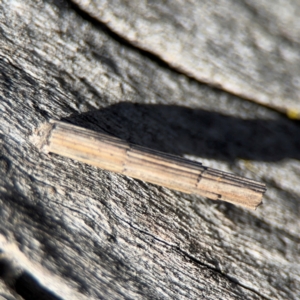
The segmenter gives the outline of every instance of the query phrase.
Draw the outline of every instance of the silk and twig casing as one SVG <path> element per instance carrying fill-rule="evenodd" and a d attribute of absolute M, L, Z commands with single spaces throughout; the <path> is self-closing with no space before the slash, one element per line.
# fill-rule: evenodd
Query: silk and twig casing
<path fill-rule="evenodd" d="M 191 161 L 183 158 L 153 150 L 144 147 L 133 145 L 120 139 L 101 133 L 96 132 L 66 123 L 55 121 L 45 124 L 39 129 L 35 139 L 35 143 L 42 151 L 54 153 L 111 171 L 119 173 L 142 180 L 186 193 L 191 193 L 207 197 L 214 200 L 222 200 L 249 208 L 254 209 L 261 204 L 263 195 L 266 190 L 265 184 L 204 166 L 200 163 Z"/>

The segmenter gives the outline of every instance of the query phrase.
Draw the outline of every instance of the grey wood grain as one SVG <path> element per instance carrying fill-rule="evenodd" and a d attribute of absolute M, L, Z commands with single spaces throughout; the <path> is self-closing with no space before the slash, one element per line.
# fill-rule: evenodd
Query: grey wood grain
<path fill-rule="evenodd" d="M 274 108 L 295 117 L 300 118 L 300 87 L 299 83 L 300 61 L 299 41 L 300 33 L 299 18 L 300 6 L 299 1 L 295 0 L 282 1 L 278 0 L 270 2 L 265 0 L 253 1 L 220 0 L 216 1 L 204 0 L 149 1 L 103 0 L 71 0 L 83 10 L 135 45 L 158 56 L 174 68 L 202 82 L 208 83 L 231 93 Z"/>
<path fill-rule="evenodd" d="M 58 299 L 297 299 L 300 291 L 299 232 L 299 124 L 271 110 L 200 83 L 172 70 L 166 65 L 123 41 L 88 15 L 82 14 L 66 1 L 37 1 L 5 0 L 0 5 L 0 119 L 0 267 L 5 262 L 13 270 L 17 270 L 9 282 L 1 272 L 1 292 L 6 286 L 16 290 L 16 282 L 26 283 L 30 278 L 32 295 L 43 289 L 46 298 Z M 254 212 L 223 203 L 173 191 L 99 169 L 62 157 L 40 153 L 30 142 L 29 138 L 38 126 L 51 118 L 65 121 L 98 131 L 108 133 L 136 144 L 201 161 L 209 166 L 266 182 L 268 187 L 263 206 Z"/>

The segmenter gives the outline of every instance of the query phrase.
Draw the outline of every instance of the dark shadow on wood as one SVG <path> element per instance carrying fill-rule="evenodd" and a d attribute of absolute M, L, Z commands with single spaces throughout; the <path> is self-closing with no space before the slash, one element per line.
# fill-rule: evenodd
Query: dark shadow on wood
<path fill-rule="evenodd" d="M 272 162 L 279 161 L 287 158 L 300 159 L 300 142 L 299 138 L 300 130 L 299 122 L 294 122 L 283 117 L 278 120 L 270 120 L 258 119 L 246 120 L 200 109 L 194 109 L 173 105 L 155 105 L 137 104 L 122 102 L 103 109 L 69 117 L 63 120 L 91 129 L 106 132 L 135 144 L 182 156 L 185 154 L 231 162 L 237 159 Z"/>
<path fill-rule="evenodd" d="M 4 281 L 7 286 L 7 288 L 13 291 L 19 295 L 25 300 L 60 300 L 63 299 L 59 297 L 45 287 L 40 284 L 38 280 L 34 278 L 31 274 L 26 271 L 20 269 L 13 263 L 8 259 L 0 258 L 0 278 Z"/>

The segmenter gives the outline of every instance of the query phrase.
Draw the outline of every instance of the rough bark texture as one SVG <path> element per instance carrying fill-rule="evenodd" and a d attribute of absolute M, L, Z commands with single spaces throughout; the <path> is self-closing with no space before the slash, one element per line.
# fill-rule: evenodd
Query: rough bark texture
<path fill-rule="evenodd" d="M 300 292 L 299 230 L 300 222 L 300 161 L 299 124 L 274 111 L 203 84 L 173 70 L 157 57 L 137 49 L 128 42 L 110 31 L 107 27 L 66 1 L 45 1 L 3 0 L 0 5 L 0 253 L 0 297 L 7 299 L 273 299 L 297 299 Z M 87 128 L 108 133 L 136 144 L 202 161 L 208 166 L 263 181 L 269 186 L 263 206 L 253 212 L 231 205 L 173 191 L 99 169 L 58 156 L 41 154 L 31 143 L 29 138 L 38 126 L 51 118 L 67 121 Z M 282 77 L 281 71 L 267 66 L 265 70 Z M 272 91 L 274 95 L 284 103 L 282 94 Z M 289 77 L 295 78 L 292 68 Z"/>

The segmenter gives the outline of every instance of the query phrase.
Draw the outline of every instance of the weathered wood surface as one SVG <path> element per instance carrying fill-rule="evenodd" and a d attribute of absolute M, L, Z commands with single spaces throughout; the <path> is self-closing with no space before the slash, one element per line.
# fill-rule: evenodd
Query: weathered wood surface
<path fill-rule="evenodd" d="M 300 160 L 299 124 L 271 110 L 200 83 L 172 70 L 160 60 L 139 50 L 114 34 L 96 20 L 64 1 L 43 1 L 5 0 L 0 3 L 0 118 L 0 274 L 1 278 L 0 297 L 7 299 L 22 298 L 69 299 L 297 299 L 300 292 L 299 229 L 300 197 Z M 43 155 L 30 143 L 29 138 L 37 127 L 51 118 L 66 121 L 91 129 L 108 133 L 136 144 L 198 160 L 209 166 L 265 182 L 268 187 L 263 206 L 253 212 L 227 204 L 173 191 L 99 169 L 55 155 Z M 286 100 L 279 94 L 282 104 Z"/>
<path fill-rule="evenodd" d="M 274 0 L 271 6 L 269 0 L 220 0 L 216 1 L 206 0 L 171 0 L 167 1 L 113 0 L 71 0 L 83 10 L 107 25 L 115 32 L 135 45 L 152 53 L 161 58 L 171 66 L 202 82 L 208 83 L 231 93 L 274 108 L 296 118 L 300 118 L 300 57 L 299 53 L 300 41 L 300 24 L 299 20 L 300 4 L 299 0 Z"/>

